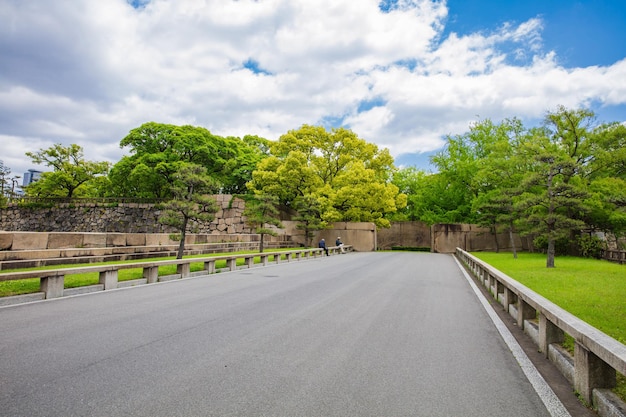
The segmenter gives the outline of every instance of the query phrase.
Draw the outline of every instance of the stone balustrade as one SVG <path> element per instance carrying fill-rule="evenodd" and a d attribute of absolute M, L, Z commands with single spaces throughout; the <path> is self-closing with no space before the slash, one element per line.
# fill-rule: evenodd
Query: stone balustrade
<path fill-rule="evenodd" d="M 490 291 L 494 297 L 517 321 L 518 326 L 531 336 L 543 354 L 555 363 L 585 401 L 597 407 L 600 415 L 622 416 L 626 406 L 610 389 L 616 386 L 616 371 L 626 376 L 626 346 L 580 319 L 481 260 L 458 247 L 455 254 L 471 271 L 479 282 Z M 564 339 L 566 333 L 576 341 L 573 361 L 566 357 L 568 353 L 561 348 L 560 344 Z"/>
<path fill-rule="evenodd" d="M 180 278 L 187 278 L 191 276 L 191 263 L 203 263 L 203 270 L 199 275 L 205 275 L 217 272 L 215 264 L 219 261 L 226 261 L 226 269 L 230 271 L 237 270 L 237 260 L 243 260 L 243 268 L 253 268 L 255 257 L 260 259 L 259 265 L 266 266 L 272 258 L 277 264 L 283 257 L 287 262 L 324 255 L 323 249 L 314 248 L 312 249 L 300 249 L 288 251 L 275 251 L 258 253 L 225 255 L 197 258 L 190 258 L 145 262 L 64 268 L 0 273 L 0 281 L 8 281 L 38 278 L 40 282 L 40 292 L 36 294 L 22 297 L 25 301 L 56 298 L 75 293 L 76 290 L 66 290 L 64 284 L 65 276 L 75 274 L 99 273 L 99 284 L 87 289 L 77 289 L 81 292 L 87 292 L 114 289 L 124 286 L 155 283 L 159 281 Z M 119 271 L 125 269 L 142 269 L 144 278 L 127 283 L 118 282 Z M 159 267 L 176 264 L 177 272 L 176 276 L 164 277 L 159 276 Z M 338 254 L 352 251 L 352 246 L 346 244 L 342 249 L 338 247 L 329 247 L 329 254 Z M 15 301 L 20 302 L 21 298 L 14 298 Z M 0 305 L 12 303 L 3 303 L 0 298 Z"/>

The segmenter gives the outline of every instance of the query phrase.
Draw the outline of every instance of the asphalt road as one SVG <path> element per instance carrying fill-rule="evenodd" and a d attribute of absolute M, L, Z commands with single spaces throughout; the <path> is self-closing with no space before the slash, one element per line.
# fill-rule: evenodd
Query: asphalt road
<path fill-rule="evenodd" d="M 419 253 L 353 253 L 183 280 L 15 306 L 0 308 L 0 416 L 7 416 L 373 416 L 550 416 L 451 255 Z"/>

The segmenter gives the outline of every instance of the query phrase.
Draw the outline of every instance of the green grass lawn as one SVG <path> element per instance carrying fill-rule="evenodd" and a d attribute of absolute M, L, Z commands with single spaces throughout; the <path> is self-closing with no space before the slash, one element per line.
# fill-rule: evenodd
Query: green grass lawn
<path fill-rule="evenodd" d="M 472 254 L 496 268 L 581 319 L 626 345 L 626 266 L 599 260 L 574 257 L 557 257 L 555 261 L 556 268 L 546 268 L 546 255 L 541 254 L 519 253 L 518 259 L 514 259 L 511 253 L 476 252 Z M 618 375 L 618 386 L 615 391 L 622 399 L 626 399 L 626 378 L 622 375 Z"/>
<path fill-rule="evenodd" d="M 0 282 L 0 297 L 18 295 L 39 292 L 40 279 L 36 278 L 13 281 L 4 281 Z M 84 286 L 99 284 L 99 273 L 88 273 L 86 274 L 76 274 L 66 275 L 64 281 L 64 288 L 74 288 Z M 125 269 L 119 271 L 118 281 L 126 281 L 143 278 L 143 268 Z M 96 266 L 103 265 L 136 263 L 175 259 L 172 257 L 167 258 L 154 258 L 139 260 L 105 262 L 88 264 L 88 266 Z M 60 265 L 32 268 L 17 269 L 0 271 L 5 272 L 70 268 L 82 266 L 86 266 L 86 264 L 73 264 L 69 265 Z M 242 251 L 238 252 L 234 252 L 206 255 L 197 255 L 185 257 L 185 259 L 204 258 L 215 256 L 255 253 L 255 251 Z M 176 274 L 176 265 L 159 266 L 159 276 L 163 276 Z M 204 267 L 203 262 L 192 263 L 190 266 L 191 272 L 203 271 Z M 225 268 L 227 267 L 225 260 L 216 261 L 216 269 Z M 295 250 L 293 248 L 273 250 L 270 252 Z M 244 259 L 237 259 L 237 265 L 240 266 L 244 264 Z M 259 255 L 254 258 L 254 263 L 260 263 L 261 259 Z M 286 255 L 282 255 L 281 259 L 286 259 Z M 269 261 L 275 261 L 271 255 Z"/>
<path fill-rule="evenodd" d="M 626 343 L 626 266 L 600 260 L 572 257 L 556 257 L 556 268 L 545 268 L 545 255 L 540 254 L 520 253 L 517 260 L 509 253 L 500 253 L 478 252 L 473 255 L 486 262 L 583 320 L 618 340 L 622 343 Z"/>

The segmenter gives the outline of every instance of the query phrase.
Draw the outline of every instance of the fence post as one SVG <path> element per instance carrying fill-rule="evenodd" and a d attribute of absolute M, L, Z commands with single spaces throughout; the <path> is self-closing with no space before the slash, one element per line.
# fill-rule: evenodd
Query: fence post
<path fill-rule="evenodd" d="M 205 272 L 206 270 L 208 274 L 212 274 L 215 273 L 215 260 L 210 260 L 205 262 L 204 261 L 204 266 Z"/>
<path fill-rule="evenodd" d="M 562 343 L 564 340 L 564 332 L 547 318 L 543 313 L 539 313 L 539 348 L 542 353 L 548 358 L 549 348 L 550 344 L 555 343 Z"/>
<path fill-rule="evenodd" d="M 510 314 L 510 305 L 515 304 L 516 302 L 516 294 L 507 287 L 505 287 L 504 292 L 503 301 L 503 305 L 505 309 L 506 312 Z"/>
<path fill-rule="evenodd" d="M 181 278 L 186 278 L 190 276 L 190 263 L 184 263 L 182 264 L 178 264 L 177 267 L 177 273 L 181 275 Z"/>
<path fill-rule="evenodd" d="M 46 299 L 62 297 L 64 289 L 64 275 L 57 275 L 55 276 L 48 276 L 40 278 L 40 291 L 44 292 Z"/>
<path fill-rule="evenodd" d="M 576 341 L 575 343 L 574 366 L 574 389 L 591 405 L 593 401 L 593 389 L 598 388 L 613 388 L 616 384 L 616 371 L 593 353 Z"/>
<path fill-rule="evenodd" d="M 524 329 L 524 320 L 531 320 L 536 318 L 536 311 L 530 304 L 526 303 L 523 299 L 518 296 L 517 322 L 520 329 Z"/>
<path fill-rule="evenodd" d="M 116 289 L 118 284 L 118 270 L 110 270 L 108 271 L 101 271 L 99 274 L 99 283 L 104 285 L 104 290 Z"/>
<path fill-rule="evenodd" d="M 147 267 L 143 269 L 143 277 L 146 279 L 147 283 L 156 283 L 158 280 L 158 267 L 156 266 L 150 266 L 152 267 Z"/>

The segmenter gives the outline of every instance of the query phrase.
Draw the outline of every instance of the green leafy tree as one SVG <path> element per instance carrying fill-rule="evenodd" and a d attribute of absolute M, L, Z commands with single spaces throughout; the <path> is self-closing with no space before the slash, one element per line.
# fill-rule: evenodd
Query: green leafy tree
<path fill-rule="evenodd" d="M 0 160 L 0 196 L 6 196 L 11 187 L 10 181 L 11 181 L 9 177 L 11 173 L 11 169 L 7 166 L 6 166 L 2 160 Z"/>
<path fill-rule="evenodd" d="M 193 164 L 184 164 L 173 176 L 172 194 L 173 199 L 164 204 L 163 213 L 159 219 L 160 223 L 173 227 L 180 232 L 180 242 L 177 254 L 177 259 L 182 259 L 184 252 L 184 246 L 187 232 L 191 229 L 192 222 L 209 222 L 213 220 L 218 209 L 215 199 L 210 194 L 214 193 L 218 186 L 211 177 L 207 175 L 204 167 Z"/>
<path fill-rule="evenodd" d="M 555 244 L 557 239 L 570 237 L 572 229 L 579 230 L 584 227 L 584 222 L 580 218 L 585 209 L 582 203 L 586 195 L 580 180 L 575 180 L 573 175 L 579 167 L 567 154 L 563 153 L 559 143 L 549 142 L 547 137 L 537 136 L 531 152 L 536 152 L 533 159 L 536 163 L 534 171 L 526 175 L 522 183 L 522 187 L 527 190 L 519 198 L 517 205 L 518 209 L 525 215 L 523 220 L 526 225 L 526 232 L 543 238 L 547 243 L 547 257 L 546 266 L 550 268 L 554 267 L 555 251 Z"/>
<path fill-rule="evenodd" d="M 174 176 L 182 164 L 191 163 L 205 167 L 208 175 L 221 184 L 221 192 L 238 194 L 246 192 L 245 183 L 250 180 L 252 172 L 260 160 L 266 157 L 265 150 L 267 140 L 256 136 L 246 136 L 244 140 L 234 137 L 221 137 L 213 134 L 205 128 L 186 125 L 180 126 L 152 122 L 148 122 L 137 128 L 131 130 L 127 136 L 121 140 L 120 146 L 130 148 L 130 155 L 123 157 L 111 170 L 110 176 L 113 194 L 123 196 L 135 196 L 157 198 L 168 198 L 171 194 L 171 186 L 174 181 Z"/>
<path fill-rule="evenodd" d="M 293 205 L 298 214 L 293 218 L 297 223 L 297 228 L 304 231 L 305 239 L 305 244 L 308 248 L 312 246 L 312 240 L 315 235 L 315 231 L 321 230 L 326 228 L 326 223 L 321 219 L 322 211 L 319 200 L 310 195 L 297 197 Z"/>
<path fill-rule="evenodd" d="M 25 190 L 28 195 L 33 196 L 56 197 L 89 197 L 94 196 L 92 185 L 97 182 L 98 177 L 104 176 L 108 173 L 110 165 L 108 162 L 85 161 L 82 147 L 75 144 L 65 147 L 60 144 L 56 144 L 47 149 L 41 149 L 37 152 L 27 152 L 26 155 L 30 157 L 35 164 L 42 164 L 53 168 L 53 172 L 44 172 L 39 180 L 27 186 Z"/>
<path fill-rule="evenodd" d="M 277 232 L 269 226 L 281 228 L 284 227 L 279 219 L 280 213 L 278 207 L 278 197 L 267 194 L 258 194 L 253 197 L 249 197 L 246 202 L 246 206 L 243 213 L 246 218 L 246 223 L 252 227 L 256 233 L 260 235 L 259 250 L 262 254 L 264 250 L 264 245 L 265 235 L 276 236 Z"/>
<path fill-rule="evenodd" d="M 394 219 L 402 220 L 402 215 L 409 220 L 425 222 L 430 225 L 438 223 L 456 223 L 464 221 L 466 210 L 464 206 L 466 191 L 450 185 L 448 177 L 440 173 L 430 173 L 412 168 L 406 168 L 399 171 L 400 177 L 395 177 L 393 183 L 397 185 L 401 192 L 407 196 L 407 206 L 399 211 L 399 218 L 394 216 Z"/>
<path fill-rule="evenodd" d="M 393 159 L 387 150 L 379 150 L 376 145 L 368 143 L 349 130 L 341 128 L 328 131 L 322 127 L 305 125 L 299 129 L 291 131 L 280 137 L 278 141 L 271 144 L 269 157 L 260 162 L 247 186 L 251 191 L 276 196 L 281 204 L 293 209 L 296 200 L 305 196 L 309 196 L 317 199 L 322 210 L 321 217 L 324 222 L 343 221 L 372 221 L 381 227 L 388 227 L 389 221 L 384 217 L 394 212 L 406 202 L 405 196 L 399 196 L 399 189 L 390 182 L 394 169 Z M 360 199 L 350 197 L 350 194 L 359 195 Z"/>
<path fill-rule="evenodd" d="M 514 258 L 518 257 L 514 238 L 515 224 L 520 215 L 515 206 L 514 199 L 521 194 L 520 183 L 527 172 L 529 165 L 526 160 L 526 156 L 519 154 L 520 145 L 526 141 L 526 133 L 520 121 L 516 119 L 506 119 L 502 123 L 494 124 L 490 121 L 485 121 L 485 127 L 481 130 L 492 137 L 485 149 L 483 156 L 478 161 L 478 170 L 474 176 L 472 181 L 478 192 L 472 203 L 472 209 L 475 213 L 476 223 L 484 227 L 488 227 L 493 235 L 496 248 L 498 252 L 500 245 L 497 238 L 499 232 L 504 231 L 508 232 L 511 247 Z"/>
<path fill-rule="evenodd" d="M 4 207 L 6 204 L 7 196 L 10 196 L 11 184 L 10 185 L 11 180 L 9 177 L 11 170 L 10 168 L 6 166 L 2 160 L 0 160 L 0 207 Z"/>
<path fill-rule="evenodd" d="M 482 193 L 487 193 L 498 187 L 499 178 L 490 174 L 494 161 L 494 154 L 500 158 L 507 154 L 512 143 L 518 140 L 523 131 L 523 124 L 517 119 L 507 119 L 500 123 L 494 123 L 489 119 L 473 123 L 468 132 L 460 135 L 446 137 L 446 147 L 430 159 L 438 170 L 434 192 L 439 194 L 434 203 L 442 205 L 431 210 L 439 215 L 430 221 L 440 223 L 458 222 L 475 223 L 480 221 L 477 216 L 475 199 Z"/>

